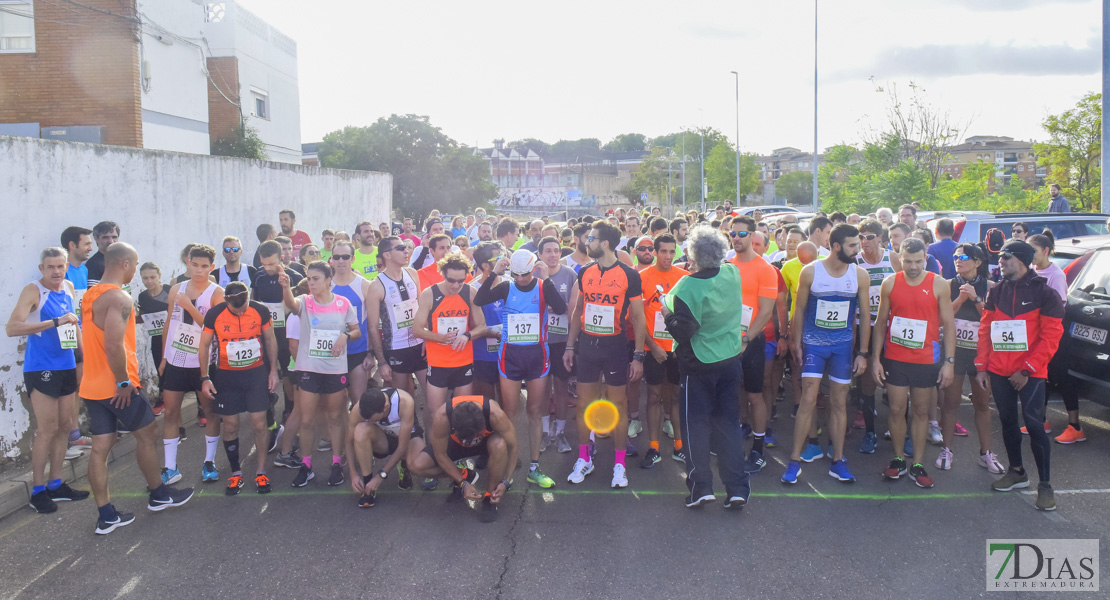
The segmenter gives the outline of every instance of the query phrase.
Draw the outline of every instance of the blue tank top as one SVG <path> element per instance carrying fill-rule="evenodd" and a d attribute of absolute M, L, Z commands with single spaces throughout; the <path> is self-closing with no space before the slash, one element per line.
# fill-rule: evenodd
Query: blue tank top
<path fill-rule="evenodd" d="M 74 312 L 78 317 L 80 324 L 81 314 L 81 301 L 88 287 L 88 270 L 87 266 L 83 264 L 76 268 L 71 264 L 67 266 L 66 279 L 72 283 L 75 291 L 74 308 Z"/>
<path fill-rule="evenodd" d="M 852 345 L 858 300 L 858 265 L 850 264 L 845 274 L 839 277 L 832 277 L 825 268 L 823 259 L 814 262 L 815 271 L 803 322 L 802 343 L 812 345 L 830 346 L 840 344 Z"/>
<path fill-rule="evenodd" d="M 348 354 L 354 354 L 368 351 L 368 327 L 364 313 L 364 299 L 361 295 L 361 278 L 356 277 L 351 283 L 360 285 L 356 288 L 351 285 L 343 285 L 333 284 L 333 292 L 344 297 L 350 301 L 355 310 L 358 321 L 361 334 L 359 339 L 348 342 L 347 351 Z"/>
<path fill-rule="evenodd" d="M 515 282 L 510 282 L 508 295 L 502 314 L 502 322 L 501 353 L 507 344 L 518 346 L 528 346 L 547 343 L 546 303 L 543 297 L 543 281 L 535 278 L 533 290 L 526 292 L 520 289 Z"/>
<path fill-rule="evenodd" d="M 496 362 L 498 359 L 499 344 L 495 338 L 481 338 L 472 344 L 474 361 Z M 501 323 L 502 315 L 502 311 L 505 303 L 502 299 L 481 307 L 487 325 L 492 327 L 497 326 Z M 481 285 L 475 280 L 472 284 L 475 290 Z"/>
<path fill-rule="evenodd" d="M 59 329 L 51 327 L 37 334 L 28 335 L 23 368 L 25 372 L 70 370 L 76 367 L 75 355 L 73 349 L 62 349 L 59 334 Z M 37 309 L 28 315 L 26 323 L 38 323 L 60 317 L 73 312 L 74 300 L 68 291 L 51 291 L 35 281 L 39 294 Z"/>

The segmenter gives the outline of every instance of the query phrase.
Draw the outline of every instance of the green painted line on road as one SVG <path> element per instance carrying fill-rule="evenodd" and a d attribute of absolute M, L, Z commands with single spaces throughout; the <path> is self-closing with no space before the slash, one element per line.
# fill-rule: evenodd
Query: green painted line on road
<path fill-rule="evenodd" d="M 768 492 L 753 492 L 751 497 L 762 498 L 786 498 L 828 500 L 862 500 L 869 501 L 908 500 L 952 500 L 975 499 L 1001 496 L 997 493 L 985 492 L 948 493 L 896 494 L 841 493 Z M 631 496 L 684 496 L 688 493 L 680 490 L 595 490 L 573 489 L 529 489 L 522 493 L 537 495 L 550 494 L 558 496 L 618 495 Z M 242 491 L 237 497 L 248 497 L 263 500 L 274 497 L 290 497 L 324 495 L 346 496 L 355 497 L 354 493 L 347 488 L 331 490 L 315 489 L 303 490 L 273 491 L 267 494 L 258 494 L 248 490 Z M 434 497 L 443 493 L 429 494 L 421 492 L 408 492 L 388 490 L 378 493 L 383 496 L 398 496 L 411 493 L 419 497 Z M 111 494 L 115 498 L 147 498 L 147 493 L 124 492 Z M 222 487 L 219 493 L 200 491 L 193 498 L 229 498 L 222 493 Z M 509 492 L 514 495 L 522 492 Z"/>

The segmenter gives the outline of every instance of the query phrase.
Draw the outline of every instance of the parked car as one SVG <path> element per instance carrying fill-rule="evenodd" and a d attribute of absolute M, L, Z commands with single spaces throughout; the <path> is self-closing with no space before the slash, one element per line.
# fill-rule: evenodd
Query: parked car
<path fill-rule="evenodd" d="M 1110 346 L 1107 339 L 1110 334 L 1110 245 L 1105 245 L 1093 252 L 1070 286 L 1064 321 L 1064 333 L 1059 352 L 1066 356 L 1069 375 L 1073 376 L 1082 396 L 1110 407 Z"/>
<path fill-rule="evenodd" d="M 1056 240 L 1056 248 L 1051 260 L 1064 271 L 1069 285 L 1071 284 L 1093 255 L 1095 251 L 1104 246 L 1110 244 L 1110 235 L 1094 235 L 1090 236 L 1081 236 L 1068 239 Z"/>
<path fill-rule="evenodd" d="M 746 207 L 736 210 L 737 214 L 744 216 L 751 216 L 756 210 L 760 210 L 764 217 L 774 214 L 789 212 L 794 213 L 800 212 L 795 208 L 783 205 L 764 205 L 766 206 L 750 207 Z"/>
<path fill-rule="evenodd" d="M 1110 215 L 1095 213 L 1064 213 L 1028 212 L 991 213 L 976 211 L 964 213 L 962 218 L 949 217 L 955 221 L 955 239 L 958 243 L 983 241 L 988 231 L 995 228 L 1000 229 L 1009 239 L 1014 223 L 1023 222 L 1028 224 L 1030 233 L 1038 233 L 1046 228 L 1050 229 L 1058 240 L 1084 236 L 1107 234 L 1106 220 Z M 936 217 L 926 223 L 935 232 L 936 220 L 940 217 Z"/>

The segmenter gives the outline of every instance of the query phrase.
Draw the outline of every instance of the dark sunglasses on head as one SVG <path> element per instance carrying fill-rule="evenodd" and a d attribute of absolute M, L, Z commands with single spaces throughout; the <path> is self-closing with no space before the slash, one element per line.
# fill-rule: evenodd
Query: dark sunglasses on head
<path fill-rule="evenodd" d="M 643 252 L 647 252 L 654 251 L 654 247 L 652 246 L 638 246 L 635 248 L 637 252 L 638 251 Z"/>
<path fill-rule="evenodd" d="M 335 260 L 347 261 L 352 259 L 353 255 L 351 254 L 333 254 L 332 257 Z"/>
<path fill-rule="evenodd" d="M 445 277 L 445 281 L 452 284 L 456 284 L 456 285 L 465 283 L 465 277 L 460 279 L 455 279 L 447 277 Z"/>
<path fill-rule="evenodd" d="M 866 241 L 871 241 L 875 239 L 880 236 L 877 234 L 861 234 L 860 238 Z"/>
<path fill-rule="evenodd" d="M 1014 256 L 1011 252 L 1007 251 L 1003 251 L 999 253 L 1000 258 L 1009 260 L 1013 258 Z"/>
<path fill-rule="evenodd" d="M 225 247 L 224 246 L 223 251 L 227 253 L 231 253 L 240 251 L 241 247 Z"/>
<path fill-rule="evenodd" d="M 747 231 L 736 232 L 735 231 L 730 232 L 731 237 L 744 239 L 749 236 L 751 232 Z"/>

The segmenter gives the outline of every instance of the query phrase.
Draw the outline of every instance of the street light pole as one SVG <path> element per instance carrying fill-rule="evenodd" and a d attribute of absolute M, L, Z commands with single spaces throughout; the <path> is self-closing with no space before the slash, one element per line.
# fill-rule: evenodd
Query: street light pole
<path fill-rule="evenodd" d="M 704 114 L 703 109 L 699 109 L 701 123 L 700 126 L 700 138 L 701 142 L 700 159 L 701 176 L 700 201 L 702 206 L 702 210 L 705 210 L 706 196 L 704 156 Z"/>
<path fill-rule="evenodd" d="M 686 169 L 686 160 L 685 143 L 686 131 L 684 127 L 681 129 L 682 133 L 682 181 L 683 185 L 682 190 L 682 199 L 683 209 L 685 212 L 686 204 L 686 185 L 685 181 Z"/>
<path fill-rule="evenodd" d="M 817 0 L 814 0 L 814 14 L 815 18 L 814 27 L 814 146 L 812 167 L 813 183 L 813 203 L 815 211 L 820 211 L 818 189 L 818 65 L 817 61 L 818 25 Z"/>
<path fill-rule="evenodd" d="M 736 180 L 736 201 L 735 205 L 738 210 L 740 206 L 740 160 L 739 137 L 739 107 L 738 84 L 738 71 L 730 71 L 735 76 L 736 94 Z"/>

